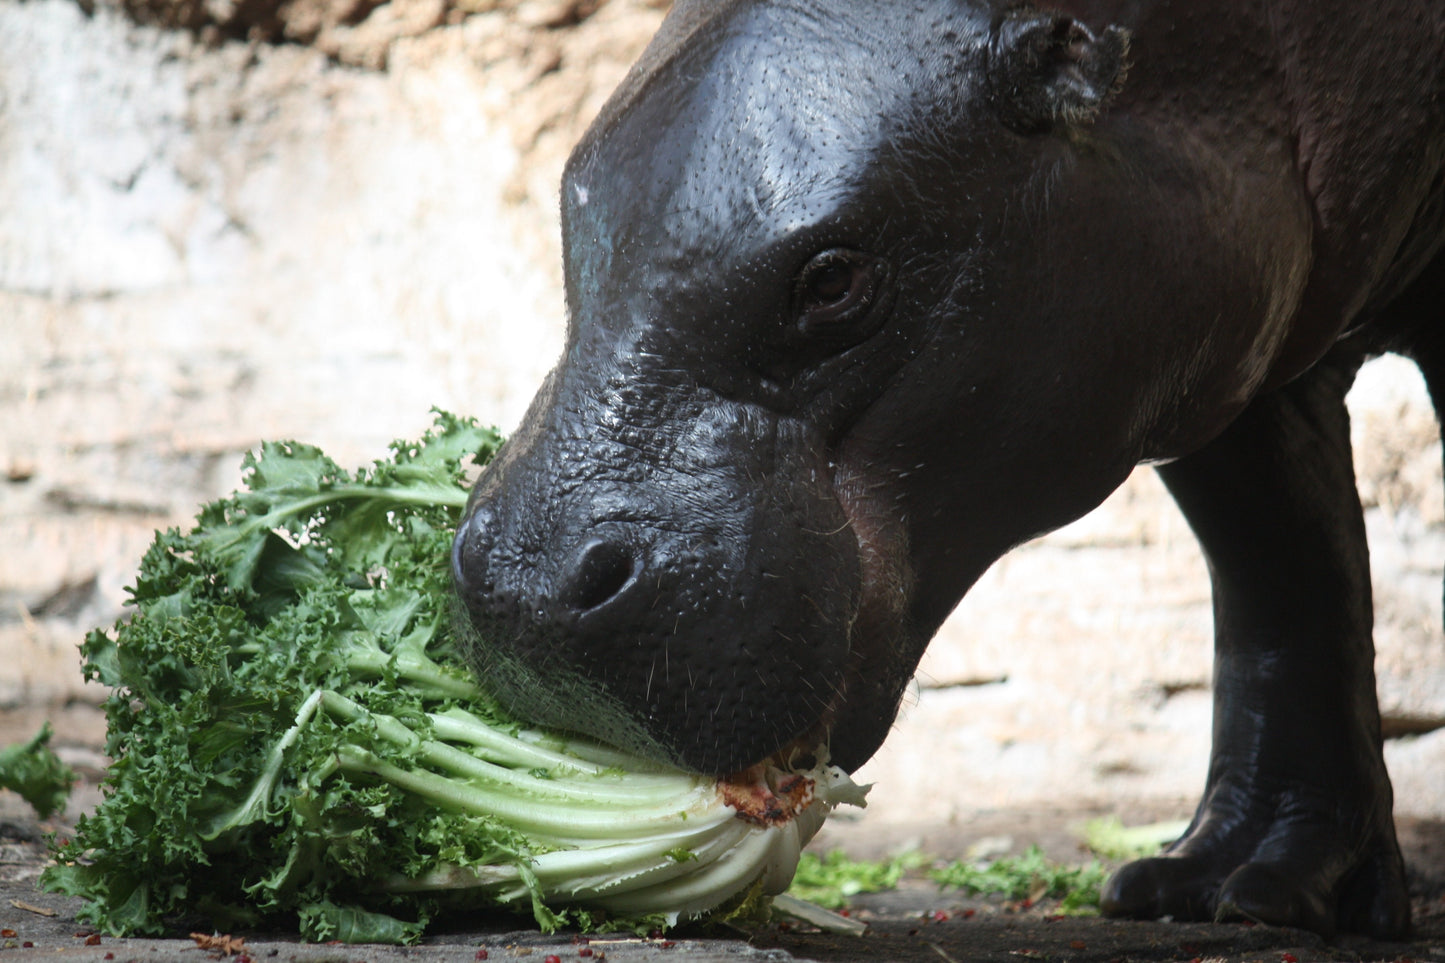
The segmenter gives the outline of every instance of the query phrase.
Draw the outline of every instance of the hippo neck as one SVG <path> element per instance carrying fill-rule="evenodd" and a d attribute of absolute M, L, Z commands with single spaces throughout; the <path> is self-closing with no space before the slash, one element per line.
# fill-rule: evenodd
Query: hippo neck
<path fill-rule="evenodd" d="M 1332 5 L 1263 0 L 1248 4 L 1162 0 L 1060 0 L 1058 7 L 1091 23 L 1117 23 L 1131 30 L 1136 57 L 1115 108 L 1117 116 L 1161 128 L 1160 138 L 1194 139 L 1242 177 L 1284 177 L 1307 211 L 1307 268 L 1297 282 L 1291 318 L 1277 341 L 1262 341 L 1247 364 L 1268 369 L 1250 396 L 1287 382 L 1317 362 L 1344 333 L 1370 322 L 1439 252 L 1445 222 L 1445 68 L 1437 56 L 1445 33 L 1445 6 L 1422 15 L 1419 5 L 1390 0 L 1342 11 Z M 1148 457 L 1171 457 L 1194 440 L 1174 441 L 1165 426 Z M 1354 39 L 1338 40 L 1344 30 Z"/>

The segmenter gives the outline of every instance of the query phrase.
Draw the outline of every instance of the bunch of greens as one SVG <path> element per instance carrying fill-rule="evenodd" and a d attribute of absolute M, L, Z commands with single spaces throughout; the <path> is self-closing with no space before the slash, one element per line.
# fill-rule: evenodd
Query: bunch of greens
<path fill-rule="evenodd" d="M 785 888 L 804 844 L 836 801 L 861 801 L 861 792 L 839 770 L 821 765 L 803 775 L 811 784 L 796 819 L 768 827 L 738 817 L 715 780 L 669 771 L 584 740 L 526 729 L 506 716 L 475 684 L 457 651 L 448 560 L 453 531 L 467 498 L 464 474 L 494 453 L 500 438 L 473 422 L 438 413 L 436 427 L 417 443 L 394 443 L 391 458 L 351 476 L 312 446 L 269 442 L 243 466 L 247 489 L 203 508 L 193 530 L 157 533 L 131 592 L 132 612 L 109 632 L 96 630 L 83 643 L 86 675 L 109 686 L 107 751 L 113 759 L 99 810 L 80 819 L 73 838 L 58 845 L 41 885 L 86 899 L 83 918 L 113 934 L 157 934 L 174 922 L 202 920 L 217 928 L 295 921 L 308 939 L 393 942 L 413 940 L 437 911 L 497 904 L 530 908 L 541 927 L 654 927 Z"/>

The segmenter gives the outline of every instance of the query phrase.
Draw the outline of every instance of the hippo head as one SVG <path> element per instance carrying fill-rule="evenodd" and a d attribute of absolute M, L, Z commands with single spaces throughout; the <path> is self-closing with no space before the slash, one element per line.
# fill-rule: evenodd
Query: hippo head
<path fill-rule="evenodd" d="M 1084 514 L 1123 480 L 1146 448 L 1149 428 L 1168 418 L 1157 385 L 1190 377 L 1180 351 L 1140 355 L 1140 338 L 1103 320 L 1124 310 L 1148 324 L 1180 306 L 1169 291 L 1129 291 L 1102 256 L 1101 244 L 1118 244 L 1131 272 L 1165 271 L 1153 206 L 1115 204 L 1133 176 L 1095 132 L 1123 71 L 1123 32 L 1026 9 L 997 14 L 964 0 L 896 4 L 840 0 L 697 0 L 681 3 L 570 158 L 561 188 L 568 324 L 564 353 L 514 435 L 479 480 L 454 546 L 455 581 L 476 630 L 475 663 L 505 701 L 523 715 L 706 773 L 735 771 L 789 746 L 827 743 L 840 766 L 856 768 L 881 745 L 926 643 L 975 578 L 1014 544 Z M 1143 374 L 1119 377 L 1122 358 Z"/>

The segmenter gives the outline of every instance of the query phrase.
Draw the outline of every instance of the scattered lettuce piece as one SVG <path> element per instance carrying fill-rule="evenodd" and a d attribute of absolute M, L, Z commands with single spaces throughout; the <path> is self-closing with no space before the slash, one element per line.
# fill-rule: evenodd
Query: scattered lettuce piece
<path fill-rule="evenodd" d="M 852 859 L 844 851 L 835 849 L 822 856 L 810 852 L 802 854 L 789 894 L 794 897 L 833 910 L 845 908 L 859 894 L 894 890 L 908 871 L 927 865 L 929 858 L 915 851 L 908 851 L 883 860 Z"/>
<path fill-rule="evenodd" d="M 1174 820 L 1129 827 L 1125 827 L 1116 816 L 1089 820 L 1083 827 L 1083 840 L 1090 851 L 1103 858 L 1123 861 L 1144 858 L 1158 854 L 1165 846 L 1183 836 L 1189 825 L 1188 820 Z"/>
<path fill-rule="evenodd" d="M 933 869 L 929 875 L 942 888 L 954 888 L 979 895 L 998 895 L 1014 900 L 1056 898 L 1061 900 L 1061 910 L 1066 913 L 1086 913 L 1097 910 L 1100 890 L 1107 876 L 1107 869 L 1096 860 L 1082 866 L 1068 866 L 1048 860 L 1039 846 L 1031 846 L 1020 856 L 1002 858 L 985 863 L 961 860 Z"/>
<path fill-rule="evenodd" d="M 46 721 L 35 736 L 25 743 L 19 743 L 0 749 L 0 788 L 16 792 L 30 804 L 41 819 L 47 819 L 64 808 L 77 777 L 74 771 L 54 754 L 48 745 L 52 735 L 51 725 Z"/>

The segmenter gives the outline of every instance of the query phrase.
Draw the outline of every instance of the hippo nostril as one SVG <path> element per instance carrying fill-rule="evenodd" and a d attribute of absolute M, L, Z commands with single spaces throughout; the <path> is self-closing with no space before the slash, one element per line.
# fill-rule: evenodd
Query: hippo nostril
<path fill-rule="evenodd" d="M 482 540 L 487 534 L 487 519 L 480 511 L 462 521 L 458 527 L 453 541 L 451 559 L 453 577 L 456 585 L 463 590 L 485 577 L 487 556 L 490 546 L 488 542 Z"/>
<path fill-rule="evenodd" d="M 619 594 L 633 578 L 636 567 L 636 560 L 629 546 L 618 542 L 595 540 L 584 545 L 577 558 L 571 580 L 564 587 L 564 599 L 577 610 L 583 612 L 596 608 Z"/>

